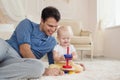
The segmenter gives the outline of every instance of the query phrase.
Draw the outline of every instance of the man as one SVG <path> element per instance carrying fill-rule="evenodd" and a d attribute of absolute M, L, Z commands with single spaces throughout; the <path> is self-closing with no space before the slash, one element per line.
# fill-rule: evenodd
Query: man
<path fill-rule="evenodd" d="M 14 79 L 32 78 L 37 78 L 41 76 L 42 75 L 58 75 L 62 73 L 57 69 L 45 69 L 42 62 L 37 60 L 44 56 L 46 53 L 48 56 L 49 64 L 50 64 L 54 63 L 53 58 L 52 52 L 53 48 L 56 44 L 56 42 L 55 38 L 51 36 L 56 30 L 58 26 L 58 22 L 60 19 L 60 14 L 58 10 L 55 8 L 50 6 L 45 8 L 42 10 L 41 19 L 40 25 L 33 22 L 28 19 L 25 19 L 19 23 L 10 39 L 5 41 L 1 39 L 0 40 L 0 80 L 3 79 L 13 80 Z"/>

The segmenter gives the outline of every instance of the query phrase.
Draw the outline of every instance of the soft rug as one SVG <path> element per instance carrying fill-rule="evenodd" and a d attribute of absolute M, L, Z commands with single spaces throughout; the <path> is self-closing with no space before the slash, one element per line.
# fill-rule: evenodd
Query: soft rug
<path fill-rule="evenodd" d="M 66 74 L 62 76 L 44 76 L 39 79 L 36 80 L 120 80 L 120 60 L 94 60 L 92 61 L 87 61 L 75 62 L 78 63 L 83 63 L 85 65 L 86 69 L 84 72 L 75 74 Z M 44 64 L 47 66 L 47 63 Z"/>

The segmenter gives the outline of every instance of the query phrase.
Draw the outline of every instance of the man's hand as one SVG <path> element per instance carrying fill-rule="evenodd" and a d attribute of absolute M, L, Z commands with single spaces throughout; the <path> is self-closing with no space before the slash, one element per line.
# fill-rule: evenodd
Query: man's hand
<path fill-rule="evenodd" d="M 63 71 L 57 68 L 46 68 L 44 74 L 42 75 L 47 76 L 56 76 L 63 75 L 65 73 Z"/>

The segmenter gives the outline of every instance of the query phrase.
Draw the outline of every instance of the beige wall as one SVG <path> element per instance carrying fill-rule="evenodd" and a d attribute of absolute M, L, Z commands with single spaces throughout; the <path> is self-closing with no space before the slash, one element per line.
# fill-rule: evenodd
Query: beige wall
<path fill-rule="evenodd" d="M 117 27 L 105 29 L 105 39 L 104 42 L 105 40 L 104 45 L 104 55 L 107 57 L 113 58 L 120 59 L 120 26 Z"/>
<path fill-rule="evenodd" d="M 41 15 L 40 15 L 43 8 L 47 6 L 54 6 L 58 8 L 61 14 L 63 20 L 64 19 L 70 19 L 77 20 L 81 23 L 83 24 L 85 30 L 86 29 L 92 30 L 96 29 L 94 28 L 96 24 L 96 0 L 51 0 L 53 1 L 49 0 L 30 0 L 32 1 L 26 0 L 21 0 L 23 1 L 24 9 L 25 7 L 25 12 L 28 18 L 32 19 L 33 20 L 38 23 L 39 23 Z M 1 4 L 0 7 L 1 8 L 2 8 Z M 6 17 L 8 16 L 6 15 L 5 15 Z M 9 21 L 11 21 L 10 19 Z"/>
<path fill-rule="evenodd" d="M 26 9 L 26 13 L 28 16 L 30 18 L 37 22 L 39 22 L 40 18 L 40 14 L 42 9 L 46 6 L 54 6 L 58 8 L 62 16 L 62 19 L 70 19 L 77 20 L 81 23 L 82 21 L 82 23 L 86 30 L 87 29 L 93 30 L 96 28 L 94 28 L 96 24 L 96 0 L 51 0 L 53 1 L 47 0 L 34 0 L 28 1 L 30 0 L 25 0 L 25 3 L 24 4 Z"/>
<path fill-rule="evenodd" d="M 95 28 L 97 24 L 97 0 L 88 0 L 88 23 L 87 27 L 91 27 L 89 28 L 94 31 L 96 28 Z"/>

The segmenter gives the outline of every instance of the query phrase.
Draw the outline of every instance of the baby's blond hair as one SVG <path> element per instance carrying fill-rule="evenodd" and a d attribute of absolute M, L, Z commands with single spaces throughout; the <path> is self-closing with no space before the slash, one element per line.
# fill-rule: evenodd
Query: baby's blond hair
<path fill-rule="evenodd" d="M 72 37 L 73 35 L 73 34 L 72 30 L 70 26 L 60 26 L 57 31 L 57 36 L 61 35 L 61 32 L 68 32 Z"/>

